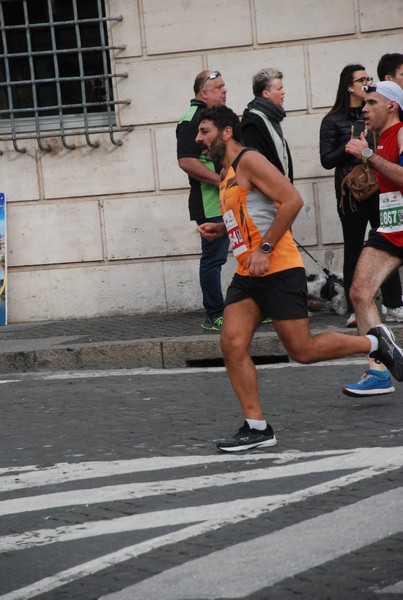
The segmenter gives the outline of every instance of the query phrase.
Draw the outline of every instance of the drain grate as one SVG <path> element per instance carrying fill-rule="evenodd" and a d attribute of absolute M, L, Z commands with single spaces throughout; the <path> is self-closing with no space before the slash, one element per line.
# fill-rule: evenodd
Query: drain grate
<path fill-rule="evenodd" d="M 217 358 L 190 360 L 186 360 L 186 367 L 197 368 L 221 367 L 225 366 L 223 358 L 217 357 Z M 252 356 L 252 359 L 255 365 L 273 364 L 280 363 L 288 363 L 289 359 L 288 355 L 277 355 L 275 356 Z"/>

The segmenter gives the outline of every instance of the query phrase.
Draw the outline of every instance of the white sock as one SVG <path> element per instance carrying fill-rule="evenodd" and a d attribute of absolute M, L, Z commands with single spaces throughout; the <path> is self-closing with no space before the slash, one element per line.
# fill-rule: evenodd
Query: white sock
<path fill-rule="evenodd" d="M 256 429 L 260 431 L 266 430 L 267 424 L 266 420 L 262 420 L 246 419 L 247 422 L 250 428 Z"/>
<path fill-rule="evenodd" d="M 377 337 L 376 337 L 372 335 L 366 335 L 366 336 L 370 341 L 371 345 L 370 354 L 378 349 L 378 345 L 379 345 Z"/>

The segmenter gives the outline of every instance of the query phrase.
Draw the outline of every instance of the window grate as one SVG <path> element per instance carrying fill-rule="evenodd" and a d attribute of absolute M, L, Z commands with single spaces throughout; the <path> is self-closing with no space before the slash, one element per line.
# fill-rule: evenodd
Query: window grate
<path fill-rule="evenodd" d="M 127 105 L 131 100 L 114 100 L 113 83 L 117 78 L 127 78 L 127 73 L 112 74 L 109 52 L 123 50 L 125 46 L 109 45 L 107 28 L 110 23 L 122 21 L 122 16 L 107 17 L 105 13 L 104 0 L 0 0 L 0 141 L 12 141 L 16 152 L 25 152 L 26 148 L 19 146 L 22 140 L 36 139 L 39 149 L 48 153 L 53 147 L 45 139 L 60 137 L 65 148 L 74 149 L 74 145 L 67 141 L 69 136 L 84 134 L 87 145 L 94 147 L 99 145 L 90 138 L 95 134 L 108 133 L 112 143 L 116 145 L 123 143 L 114 136 L 118 132 L 131 131 L 133 127 L 116 125 L 116 109 L 118 105 Z"/>

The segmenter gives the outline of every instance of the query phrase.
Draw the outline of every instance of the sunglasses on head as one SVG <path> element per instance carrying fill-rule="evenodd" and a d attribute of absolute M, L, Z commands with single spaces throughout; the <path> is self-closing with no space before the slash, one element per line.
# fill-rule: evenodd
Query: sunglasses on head
<path fill-rule="evenodd" d="M 201 86 L 201 89 L 205 87 L 204 86 L 209 80 L 213 80 L 221 76 L 220 72 L 216 71 L 213 71 L 209 76 L 205 78 Z"/>
<path fill-rule="evenodd" d="M 362 87 L 363 91 L 367 92 L 368 93 L 372 92 L 376 92 L 377 89 L 375 85 L 366 85 Z"/>

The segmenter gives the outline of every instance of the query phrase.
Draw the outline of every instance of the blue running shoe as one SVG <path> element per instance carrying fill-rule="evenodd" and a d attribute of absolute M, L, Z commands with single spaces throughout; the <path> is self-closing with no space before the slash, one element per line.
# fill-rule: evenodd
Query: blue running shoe
<path fill-rule="evenodd" d="M 363 375 L 360 381 L 354 384 L 346 384 L 342 387 L 342 391 L 345 395 L 355 397 L 371 396 L 382 395 L 394 392 L 395 390 L 389 371 L 381 371 L 368 369 Z"/>

